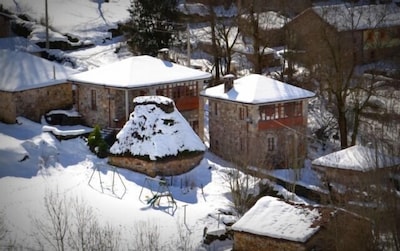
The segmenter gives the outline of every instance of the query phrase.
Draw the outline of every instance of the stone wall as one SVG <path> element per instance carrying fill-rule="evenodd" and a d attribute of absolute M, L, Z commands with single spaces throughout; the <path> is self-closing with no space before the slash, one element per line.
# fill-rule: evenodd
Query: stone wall
<path fill-rule="evenodd" d="M 0 119 L 8 123 L 15 123 L 16 117 L 18 116 L 22 116 L 34 121 L 39 122 L 42 115 L 53 109 L 66 109 L 71 108 L 73 103 L 72 92 L 72 88 L 70 83 L 64 83 L 51 86 L 10 93 L 1 92 L 0 97 L 0 108 L 2 108 L 2 115 L 0 115 Z"/>
<path fill-rule="evenodd" d="M 109 156 L 109 164 L 116 166 L 125 168 L 141 173 L 145 174 L 151 177 L 160 176 L 168 176 L 179 175 L 185 173 L 189 171 L 198 165 L 203 158 L 203 152 L 198 154 L 193 154 L 193 156 L 183 157 L 178 156 L 177 158 L 166 160 L 154 161 L 150 161 L 127 156 L 121 156 L 113 155 Z"/>
<path fill-rule="evenodd" d="M 296 38 L 290 45 L 293 50 L 305 51 L 308 53 L 299 53 L 295 55 L 295 60 L 308 65 L 314 65 L 316 61 L 321 64 L 339 64 L 335 62 L 337 55 L 340 55 L 341 64 L 348 68 L 353 66 L 353 64 L 364 64 L 373 62 L 384 59 L 392 59 L 399 49 L 399 45 L 388 46 L 384 46 L 384 43 L 379 43 L 373 48 L 367 48 L 364 40 L 368 33 L 367 32 L 381 31 L 384 34 L 394 34 L 400 28 L 397 26 L 388 27 L 380 30 L 376 29 L 356 29 L 360 27 L 355 27 L 355 30 L 345 31 L 338 32 L 334 27 L 328 24 L 318 15 L 310 9 L 308 9 L 292 20 L 288 25 L 288 32 Z M 311 23 L 314 25 L 309 25 Z"/>
<path fill-rule="evenodd" d="M 113 94 L 110 89 L 103 86 L 99 87 L 95 85 L 77 85 L 77 102 L 76 106 L 79 113 L 83 115 L 83 120 L 86 125 L 91 126 L 99 125 L 101 128 L 109 126 L 109 120 L 111 116 L 112 118 L 111 110 L 109 107 L 110 98 Z M 92 95 L 94 95 L 94 106 L 92 106 Z"/>
<path fill-rule="evenodd" d="M 16 119 L 16 109 L 13 94 L 12 92 L 6 92 L 0 91 L 0 121 L 7 123 L 15 123 Z"/>
<path fill-rule="evenodd" d="M 339 250 L 343 251 L 360 250 L 371 250 L 373 238 L 372 233 L 372 222 L 365 218 L 348 211 L 340 209 L 336 209 L 329 207 L 317 207 L 321 216 L 319 220 L 314 222 L 314 225 L 319 227 L 319 230 L 304 243 L 291 241 L 253 234 L 245 232 L 234 231 L 234 242 L 233 251 L 249 250 L 256 251 L 279 251 L 284 250 L 288 251 L 307 250 L 319 250 L 330 251 Z"/>
<path fill-rule="evenodd" d="M 328 167 L 321 166 L 317 165 L 313 165 L 312 168 L 313 169 L 322 175 L 322 180 L 328 182 L 343 184 L 343 185 L 355 187 L 366 187 L 372 184 L 383 184 L 388 181 L 388 180 L 392 174 L 400 172 L 400 168 L 398 166 L 388 167 L 381 167 L 375 170 L 365 171 L 367 172 L 347 169 Z"/>
<path fill-rule="evenodd" d="M 258 106 L 213 99 L 209 99 L 209 122 L 210 150 L 225 159 L 236 163 L 242 166 L 252 165 L 265 168 L 288 167 L 302 167 L 306 154 L 306 150 L 307 146 L 305 137 L 307 125 L 307 101 L 304 101 L 303 108 L 303 116 L 298 124 L 289 128 L 283 126 L 279 126 L 266 130 L 260 130 L 258 126 L 260 117 Z M 275 147 L 272 151 L 268 150 L 268 138 L 274 138 Z"/>
<path fill-rule="evenodd" d="M 157 86 L 153 86 L 134 90 L 125 90 L 109 88 L 105 86 L 87 84 L 75 83 L 76 87 L 76 105 L 77 109 L 83 116 L 84 123 L 89 126 L 93 126 L 98 125 L 102 128 L 110 127 L 117 128 L 121 128 L 129 117 L 127 119 L 125 110 L 126 104 L 126 92 L 128 92 L 128 96 L 127 100 L 129 108 L 128 117 L 134 108 L 133 103 L 133 99 L 138 96 L 147 95 L 156 95 Z M 202 139 L 203 132 L 197 129 L 204 124 L 203 119 L 203 106 L 196 101 L 196 106 L 193 106 L 190 110 L 180 111 L 187 121 L 193 125 L 197 125 L 194 129 Z M 204 81 L 198 81 L 198 91 L 202 90 L 204 85 Z M 92 106 L 92 94 L 95 94 L 96 103 L 94 110 Z M 188 99 L 192 102 L 193 102 L 193 99 Z M 175 98 L 173 102 L 177 102 Z M 198 99 L 198 96 L 194 98 Z"/>
<path fill-rule="evenodd" d="M 14 93 L 15 100 L 16 104 L 16 112 L 17 116 L 22 116 L 35 121 L 39 122 L 42 115 L 46 113 L 51 110 L 58 109 L 66 109 L 71 108 L 73 103 L 72 92 L 72 87 L 70 83 L 64 83 L 51 86 L 23 91 Z"/>
<path fill-rule="evenodd" d="M 276 239 L 268 237 L 256 235 L 244 232 L 234 231 L 234 240 L 233 251 L 250 251 L 248 250 L 257 251 L 279 251 L 283 250 L 288 251 L 299 251 L 306 250 L 306 248 L 303 244 L 299 243 L 280 239 Z"/>

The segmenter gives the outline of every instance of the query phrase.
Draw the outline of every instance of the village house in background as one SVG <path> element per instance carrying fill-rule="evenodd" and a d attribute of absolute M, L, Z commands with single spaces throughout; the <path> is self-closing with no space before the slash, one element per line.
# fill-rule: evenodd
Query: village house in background
<path fill-rule="evenodd" d="M 243 167 L 252 166 L 266 168 L 299 168 L 303 166 L 307 150 L 306 138 L 308 106 L 308 100 L 313 97 L 315 93 L 257 74 L 252 74 L 235 80 L 232 75 L 225 77 L 225 83 L 205 90 L 201 94 L 208 105 L 208 119 L 210 151 Z"/>
<path fill-rule="evenodd" d="M 400 8 L 397 4 L 391 3 L 389 4 L 353 5 L 345 3 L 336 5 L 316 6 L 308 9 L 301 13 L 290 21 L 287 25 L 287 31 L 291 39 L 287 44 L 289 48 L 298 52 L 296 55 L 296 61 L 307 64 L 309 59 L 320 59 L 322 63 L 327 58 L 333 57 L 332 53 L 336 53 L 336 57 L 350 60 L 356 64 L 363 64 L 377 61 L 383 59 L 394 59 L 395 55 L 399 56 L 400 42 Z"/>
<path fill-rule="evenodd" d="M 158 95 L 168 97 L 174 100 L 176 106 L 192 127 L 201 136 L 202 131 L 199 126 L 203 124 L 203 107 L 199 106 L 199 92 L 205 87 L 205 82 L 211 79 L 211 74 L 203 71 L 197 70 L 154 57 L 144 55 L 131 57 L 114 63 L 70 76 L 69 80 L 73 82 L 74 102 L 76 110 L 84 116 L 84 120 L 86 124 L 91 126 L 98 125 L 103 128 L 107 127 L 112 128 L 122 128 L 125 122 L 129 119 L 129 115 L 133 110 L 134 105 L 132 101 L 136 96 L 153 95 Z"/>
<path fill-rule="evenodd" d="M 386 155 L 379 150 L 359 145 L 356 145 L 336 152 L 334 152 L 318 158 L 312 161 L 312 169 L 316 171 L 320 176 L 321 181 L 335 194 L 341 193 L 339 200 L 345 198 L 350 199 L 360 198 L 360 191 L 369 191 L 371 186 L 377 185 L 384 186 L 395 184 L 400 185 L 400 158 Z M 369 197 L 372 192 L 368 192 Z M 343 189 L 345 187 L 350 189 Z"/>
<path fill-rule="evenodd" d="M 24 52 L 7 50 L 0 50 L 0 120 L 7 123 L 15 123 L 18 116 L 22 116 L 37 122 L 39 122 L 42 115 L 53 109 L 70 109 L 73 103 L 72 92 L 72 85 L 67 80 L 68 75 L 76 73 L 76 71 L 45 59 Z"/>
<path fill-rule="evenodd" d="M 289 202 L 274 197 L 266 196 L 259 199 L 254 206 L 239 219 L 232 227 L 234 234 L 234 238 L 233 251 L 262 251 L 267 250 L 276 251 L 287 250 L 285 251 L 319 250 L 340 250 L 344 251 L 357 250 L 369 250 L 372 240 L 371 222 L 364 218 L 353 213 L 337 208 L 317 206 L 317 207 Z"/>

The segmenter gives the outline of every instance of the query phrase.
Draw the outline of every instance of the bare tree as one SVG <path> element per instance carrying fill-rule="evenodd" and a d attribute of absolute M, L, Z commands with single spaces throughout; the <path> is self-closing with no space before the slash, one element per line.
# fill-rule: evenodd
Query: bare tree
<path fill-rule="evenodd" d="M 370 97 L 374 95 L 376 88 L 373 81 L 364 77 L 361 66 L 368 51 L 365 43 L 362 38 L 362 32 L 367 28 L 372 31 L 384 23 L 388 12 L 389 5 L 365 5 L 357 6 L 353 4 L 338 5 L 325 7 L 317 7 L 312 10 L 320 17 L 322 21 L 303 33 L 308 34 L 301 38 L 297 38 L 297 44 L 300 48 L 308 43 L 308 50 L 305 55 L 303 62 L 311 72 L 312 78 L 318 85 L 320 97 L 328 104 L 332 112 L 336 116 L 338 127 L 341 147 L 344 148 L 356 144 L 359 126 L 360 116 L 368 104 Z M 305 40 L 310 40 L 310 36 L 315 43 L 311 44 Z M 373 48 L 377 49 L 380 43 L 376 43 Z"/>
<path fill-rule="evenodd" d="M 56 193 L 52 191 L 47 191 L 44 198 L 44 202 L 45 214 L 41 217 L 33 219 L 33 224 L 35 228 L 36 239 L 39 245 L 44 249 L 48 245 L 55 250 L 78 250 L 83 251 L 87 250 L 110 251 L 119 249 L 119 233 L 110 225 L 101 226 L 96 217 L 93 213 L 93 209 L 86 204 L 83 200 L 77 198 L 73 200 L 60 195 L 57 189 Z"/>
<path fill-rule="evenodd" d="M 171 241 L 171 245 L 169 248 L 170 250 L 185 251 L 190 251 L 195 250 L 195 248 L 192 242 L 191 235 L 192 233 L 181 224 L 180 225 L 177 221 L 177 225 L 178 235 L 175 240 Z"/>
<path fill-rule="evenodd" d="M 228 22 L 224 21 L 220 21 L 216 26 L 216 33 L 217 37 L 216 42 L 221 52 L 219 53 L 221 62 L 219 63 L 225 67 L 219 71 L 224 75 L 231 73 L 232 67 L 231 69 L 231 64 L 234 51 L 234 47 L 236 44 L 240 34 L 240 32 L 235 20 Z"/>
<path fill-rule="evenodd" d="M 287 19 L 287 18 L 276 12 L 270 11 L 263 12 L 260 10 L 256 0 L 251 0 L 246 7 L 243 6 L 241 10 L 239 10 L 240 19 L 239 23 L 244 43 L 249 45 L 252 50 L 249 56 L 250 60 L 253 64 L 253 72 L 257 74 L 262 74 L 265 67 L 271 66 L 272 59 L 275 57 L 271 47 L 282 45 L 283 36 L 282 33 L 278 32 L 283 26 Z"/>
<path fill-rule="evenodd" d="M 55 192 L 51 191 L 47 191 L 44 200 L 45 214 L 42 219 L 42 217 L 33 219 L 33 223 L 36 229 L 36 237 L 38 242 L 40 246 L 44 246 L 43 240 L 48 244 L 55 250 L 60 251 L 66 250 L 67 246 L 67 236 L 68 230 L 70 226 L 70 212 L 68 209 L 68 204 L 65 197 L 60 197 L 58 190 Z"/>
<path fill-rule="evenodd" d="M 141 221 L 135 225 L 135 229 L 134 242 L 132 243 L 132 247 L 134 251 L 159 251 L 163 250 L 163 247 L 160 241 L 160 231 L 158 225 L 154 224 L 149 221 Z"/>
<path fill-rule="evenodd" d="M 87 250 L 118 250 L 119 244 L 119 232 L 114 229 L 111 225 L 101 226 L 97 219 L 96 215 L 93 214 L 93 209 L 89 206 L 81 199 L 76 198 L 70 202 L 71 206 L 72 214 L 71 228 L 69 230 L 68 242 L 71 249 L 84 251 Z"/>
<path fill-rule="evenodd" d="M 231 206 L 234 211 L 237 215 L 242 216 L 246 212 L 253 206 L 259 193 L 258 184 L 261 179 L 251 174 L 251 170 L 246 167 L 239 168 L 238 166 L 234 168 L 226 168 L 223 172 L 222 177 L 228 187 L 230 192 L 232 205 Z"/>

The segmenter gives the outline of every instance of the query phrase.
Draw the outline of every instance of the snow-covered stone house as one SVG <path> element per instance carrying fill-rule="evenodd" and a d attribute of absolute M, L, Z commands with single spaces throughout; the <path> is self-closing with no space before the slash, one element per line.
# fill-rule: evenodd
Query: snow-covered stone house
<path fill-rule="evenodd" d="M 72 91 L 72 85 L 67 80 L 67 76 L 76 72 L 76 71 L 45 59 L 23 52 L 7 50 L 0 50 L 0 120 L 7 123 L 15 123 L 18 116 L 23 116 L 35 121 L 40 121 L 41 116 L 53 109 L 62 109 L 71 108 L 73 102 Z"/>
<path fill-rule="evenodd" d="M 151 95 L 159 95 L 168 97 L 173 99 L 178 109 L 197 132 L 202 134 L 202 130 L 198 130 L 200 124 L 202 124 L 203 110 L 199 105 L 199 93 L 204 87 L 205 81 L 211 79 L 211 74 L 206 72 L 194 69 L 146 55 L 132 57 L 107 65 L 103 66 L 81 73 L 70 76 L 69 80 L 73 82 L 75 100 L 74 100 L 77 111 L 83 115 L 86 124 L 92 126 L 97 124 L 102 127 L 120 128 L 129 119 L 129 115 L 133 110 L 133 105 L 132 101 L 136 96 Z"/>
<path fill-rule="evenodd" d="M 234 238 L 233 251 L 245 251 L 249 250 L 256 251 L 279 251 L 283 250 L 290 251 L 315 250 L 367 250 L 372 240 L 371 223 L 366 219 L 355 214 L 338 208 L 322 207 L 317 207 L 301 204 L 297 204 L 284 201 L 274 197 L 266 196 L 259 199 L 254 206 L 239 219 L 232 227 Z"/>
<path fill-rule="evenodd" d="M 306 136 L 308 105 L 308 100 L 314 96 L 313 92 L 278 81 L 268 77 L 256 74 L 252 74 L 235 80 L 229 79 L 223 84 L 214 87 L 208 88 L 201 93 L 208 103 L 208 119 L 210 150 L 225 159 L 236 163 L 245 167 L 249 165 L 264 168 L 302 167 L 306 156 Z"/>
<path fill-rule="evenodd" d="M 333 60 L 332 50 L 336 57 L 341 59 L 359 64 L 368 63 L 383 59 L 391 59 L 397 55 L 400 48 L 400 6 L 394 3 L 365 5 L 342 3 L 342 4 L 318 6 L 311 7 L 301 13 L 291 20 L 286 26 L 289 34 L 292 34 L 293 39 L 289 45 L 291 49 L 303 52 L 296 55 L 298 60 L 307 63 L 309 59 L 315 60 L 318 59 L 320 63 L 326 60 Z"/>
<path fill-rule="evenodd" d="M 381 153 L 379 150 L 359 145 L 357 145 L 335 152 L 334 152 L 318 158 L 312 161 L 312 169 L 316 171 L 321 176 L 321 180 L 329 187 L 336 184 L 344 185 L 353 188 L 366 188 L 373 184 L 383 184 L 388 183 L 390 178 L 400 174 L 400 158 L 398 158 Z"/>
<path fill-rule="evenodd" d="M 190 170 L 199 164 L 204 154 L 205 146 L 201 140 L 182 115 L 177 109 L 172 99 L 161 96 L 141 96 L 135 98 L 133 102 L 134 109 L 125 125 L 117 135 L 117 139 L 110 149 L 109 163 L 113 165 L 130 169 L 135 171 L 140 172 L 152 177 L 158 176 L 168 176 L 181 174 Z"/>

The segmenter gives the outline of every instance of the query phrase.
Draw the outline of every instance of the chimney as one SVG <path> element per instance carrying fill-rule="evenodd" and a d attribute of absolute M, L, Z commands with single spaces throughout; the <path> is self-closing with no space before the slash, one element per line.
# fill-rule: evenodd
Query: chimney
<path fill-rule="evenodd" d="M 158 58 L 166 61 L 170 61 L 169 53 L 169 49 L 167 48 L 163 48 L 159 50 L 158 51 L 157 56 Z"/>
<path fill-rule="evenodd" d="M 233 86 L 233 84 L 235 77 L 233 74 L 226 74 L 228 75 L 223 76 L 224 88 L 224 92 L 227 93 Z"/>

